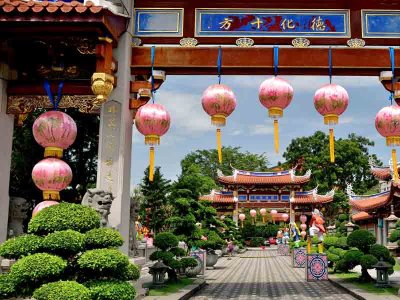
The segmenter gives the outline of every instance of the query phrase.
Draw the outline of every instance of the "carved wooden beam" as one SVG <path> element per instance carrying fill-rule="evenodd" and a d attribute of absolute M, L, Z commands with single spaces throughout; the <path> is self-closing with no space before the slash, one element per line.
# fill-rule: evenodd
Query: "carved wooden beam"
<path fill-rule="evenodd" d="M 391 71 L 382 71 L 380 75 L 380 80 L 383 85 L 387 91 L 392 92 L 394 93 L 394 97 L 396 102 L 399 104 L 400 102 L 400 77 L 395 77 L 393 81 L 393 75 Z"/>

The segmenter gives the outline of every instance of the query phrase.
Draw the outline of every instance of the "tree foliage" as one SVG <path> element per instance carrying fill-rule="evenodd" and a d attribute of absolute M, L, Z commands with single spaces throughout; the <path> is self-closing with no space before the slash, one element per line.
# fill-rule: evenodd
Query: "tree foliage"
<path fill-rule="evenodd" d="M 197 150 L 186 155 L 184 159 L 181 162 L 182 172 L 184 173 L 188 171 L 194 164 L 198 166 L 201 174 L 210 177 L 217 183 L 217 169 L 221 170 L 225 174 L 232 174 L 232 166 L 238 169 L 257 171 L 267 171 L 268 167 L 268 160 L 265 154 L 256 154 L 246 151 L 242 151 L 240 147 L 230 147 L 222 147 L 223 163 L 219 165 L 218 158 L 218 154 L 216 149 L 202 150 Z"/>

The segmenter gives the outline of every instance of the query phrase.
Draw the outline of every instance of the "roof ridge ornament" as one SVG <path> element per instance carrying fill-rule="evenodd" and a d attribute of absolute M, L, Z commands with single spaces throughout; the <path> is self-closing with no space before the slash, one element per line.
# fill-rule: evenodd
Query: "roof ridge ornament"
<path fill-rule="evenodd" d="M 371 155 L 370 155 L 368 159 L 370 167 L 373 168 L 377 167 L 376 159 Z"/>
<path fill-rule="evenodd" d="M 316 200 L 317 200 L 318 193 L 317 195 L 318 191 L 318 183 L 317 185 L 312 191 L 313 199 Z"/>
<path fill-rule="evenodd" d="M 331 191 L 327 192 L 325 196 L 329 197 L 333 197 L 335 194 L 335 189 L 334 187 Z"/>
<path fill-rule="evenodd" d="M 233 178 L 235 182 L 237 180 L 237 176 L 239 172 L 237 169 L 234 169 Z"/>
<path fill-rule="evenodd" d="M 224 177 L 224 176 L 223 172 L 219 169 L 217 169 L 217 176 L 220 177 Z"/>
<path fill-rule="evenodd" d="M 352 200 L 354 195 L 353 188 L 353 187 L 351 183 L 347 183 L 346 192 L 346 193 L 350 200 Z"/>

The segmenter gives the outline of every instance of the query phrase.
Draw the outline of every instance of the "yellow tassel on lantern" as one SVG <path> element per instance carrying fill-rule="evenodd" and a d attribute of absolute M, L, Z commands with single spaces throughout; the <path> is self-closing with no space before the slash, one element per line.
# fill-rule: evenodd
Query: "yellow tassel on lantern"
<path fill-rule="evenodd" d="M 278 153 L 279 153 L 279 124 L 277 119 L 275 119 L 274 122 L 274 138 L 275 152 Z"/>
<path fill-rule="evenodd" d="M 265 216 L 262 216 L 262 220 L 264 224 L 265 222 Z"/>
<path fill-rule="evenodd" d="M 53 191 L 45 190 L 47 191 L 43 191 L 43 199 L 46 200 L 60 200 L 60 195 L 58 191 Z"/>
<path fill-rule="evenodd" d="M 222 162 L 222 154 L 221 137 L 221 130 L 219 129 L 216 130 L 217 146 L 218 154 L 218 158 L 220 165 Z"/>
<path fill-rule="evenodd" d="M 329 141 L 330 149 L 329 147 L 330 153 L 330 160 L 333 164 L 335 161 L 334 144 L 334 132 L 333 128 L 330 128 L 329 131 Z"/>
<path fill-rule="evenodd" d="M 150 147 L 150 153 L 149 157 L 150 161 L 149 168 L 149 181 L 152 182 L 153 182 L 154 178 L 154 147 Z"/>
<path fill-rule="evenodd" d="M 145 138 L 145 144 L 148 145 L 159 145 L 160 143 L 160 136 L 156 135 L 146 135 Z"/>
<path fill-rule="evenodd" d="M 62 158 L 63 153 L 63 149 L 58 147 L 46 147 L 45 150 L 44 157 L 53 157 Z"/>
<path fill-rule="evenodd" d="M 393 169 L 394 181 L 398 181 L 399 177 L 397 165 L 396 149 L 392 149 L 392 159 Z"/>
<path fill-rule="evenodd" d="M 243 220 L 241 220 L 241 228 L 243 228 Z"/>

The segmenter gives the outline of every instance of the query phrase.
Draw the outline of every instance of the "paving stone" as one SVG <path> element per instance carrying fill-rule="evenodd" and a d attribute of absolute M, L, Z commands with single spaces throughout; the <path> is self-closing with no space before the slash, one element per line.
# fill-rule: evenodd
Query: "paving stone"
<path fill-rule="evenodd" d="M 290 257 L 286 256 L 277 256 L 275 248 L 263 250 L 250 250 L 229 260 L 224 257 L 219 259 L 215 270 L 208 270 L 205 278 L 209 284 L 190 300 L 222 300 L 226 299 L 245 300 L 274 299 L 279 300 L 327 299 L 338 300 L 351 300 L 355 298 L 334 286 L 329 282 L 305 282 L 305 269 L 292 268 Z"/>

